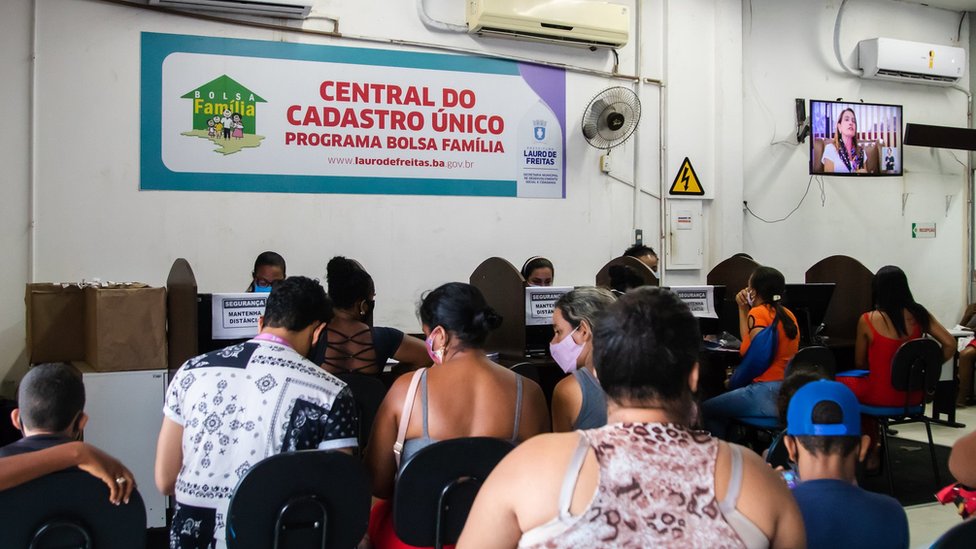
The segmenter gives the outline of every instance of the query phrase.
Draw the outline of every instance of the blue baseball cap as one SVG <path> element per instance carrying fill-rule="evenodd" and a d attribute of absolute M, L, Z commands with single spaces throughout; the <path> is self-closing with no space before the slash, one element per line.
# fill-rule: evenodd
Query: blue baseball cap
<path fill-rule="evenodd" d="M 839 382 L 827 380 L 818 380 L 809 383 L 800 388 L 790 400 L 787 413 L 787 434 L 797 436 L 857 436 L 861 435 L 860 405 L 856 397 L 848 387 Z M 813 411 L 820 402 L 832 402 L 839 406 L 842 416 L 841 422 L 828 424 L 813 422 Z"/>

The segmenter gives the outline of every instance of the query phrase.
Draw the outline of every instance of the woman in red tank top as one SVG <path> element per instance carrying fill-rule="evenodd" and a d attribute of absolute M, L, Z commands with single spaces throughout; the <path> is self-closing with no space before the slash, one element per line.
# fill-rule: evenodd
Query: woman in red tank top
<path fill-rule="evenodd" d="M 855 347 L 855 362 L 858 368 L 870 371 L 866 377 L 837 377 L 853 390 L 863 404 L 878 406 L 899 406 L 905 404 L 905 393 L 894 389 L 891 384 L 891 362 L 897 349 L 906 341 L 928 334 L 941 344 L 945 361 L 951 358 L 955 351 L 955 340 L 941 324 L 920 304 L 914 300 L 904 272 L 896 266 L 885 266 L 878 271 L 872 282 L 872 295 L 875 310 L 864 313 L 858 323 Z M 920 392 L 909 399 L 910 404 L 921 404 L 923 396 Z"/>
<path fill-rule="evenodd" d="M 878 271 L 872 281 L 872 298 L 876 308 L 863 314 L 858 323 L 855 345 L 855 362 L 858 369 L 867 370 L 869 375 L 861 377 L 851 377 L 838 374 L 837 379 L 851 389 L 862 404 L 877 406 L 901 406 L 905 404 L 906 394 L 893 388 L 891 382 L 891 362 L 898 348 L 906 341 L 928 334 L 941 344 L 944 360 L 951 358 L 955 351 L 955 339 L 923 306 L 914 300 L 904 272 L 897 266 L 885 266 Z M 877 440 L 878 435 L 876 422 L 872 421 L 862 425 L 863 432 L 871 437 L 873 442 Z M 909 395 L 909 404 L 919 404 L 923 402 L 923 395 L 920 391 Z"/>

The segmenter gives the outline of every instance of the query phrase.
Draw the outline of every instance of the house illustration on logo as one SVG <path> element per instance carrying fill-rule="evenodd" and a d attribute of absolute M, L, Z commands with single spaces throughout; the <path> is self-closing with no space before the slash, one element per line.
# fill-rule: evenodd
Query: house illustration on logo
<path fill-rule="evenodd" d="M 219 146 L 214 151 L 225 155 L 234 153 L 246 148 L 258 147 L 264 137 L 256 134 L 257 103 L 267 103 L 265 100 L 227 75 L 221 76 L 181 96 L 192 101 L 192 130 L 181 135 L 208 139 Z"/>

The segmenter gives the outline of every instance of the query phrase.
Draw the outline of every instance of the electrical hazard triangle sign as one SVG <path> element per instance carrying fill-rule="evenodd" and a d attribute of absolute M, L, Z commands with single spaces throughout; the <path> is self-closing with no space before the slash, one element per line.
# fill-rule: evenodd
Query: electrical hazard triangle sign
<path fill-rule="evenodd" d="M 704 190 L 696 173 L 690 162 L 689 158 L 686 156 L 678 171 L 669 191 L 669 195 L 691 195 L 700 196 L 705 194 Z"/>

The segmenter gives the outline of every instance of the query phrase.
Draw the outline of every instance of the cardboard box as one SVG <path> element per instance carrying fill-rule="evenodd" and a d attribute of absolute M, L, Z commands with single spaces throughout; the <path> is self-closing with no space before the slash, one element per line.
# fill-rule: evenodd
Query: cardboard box
<path fill-rule="evenodd" d="M 25 295 L 28 361 L 33 364 L 48 362 L 67 362 L 85 359 L 85 298 L 81 286 L 45 283 L 31 283 L 26 285 Z"/>
<path fill-rule="evenodd" d="M 164 288 L 154 288 L 139 284 L 130 284 L 100 288 L 89 287 L 84 289 L 85 307 L 85 361 L 97 371 L 167 369 L 166 311 L 166 293 Z"/>

